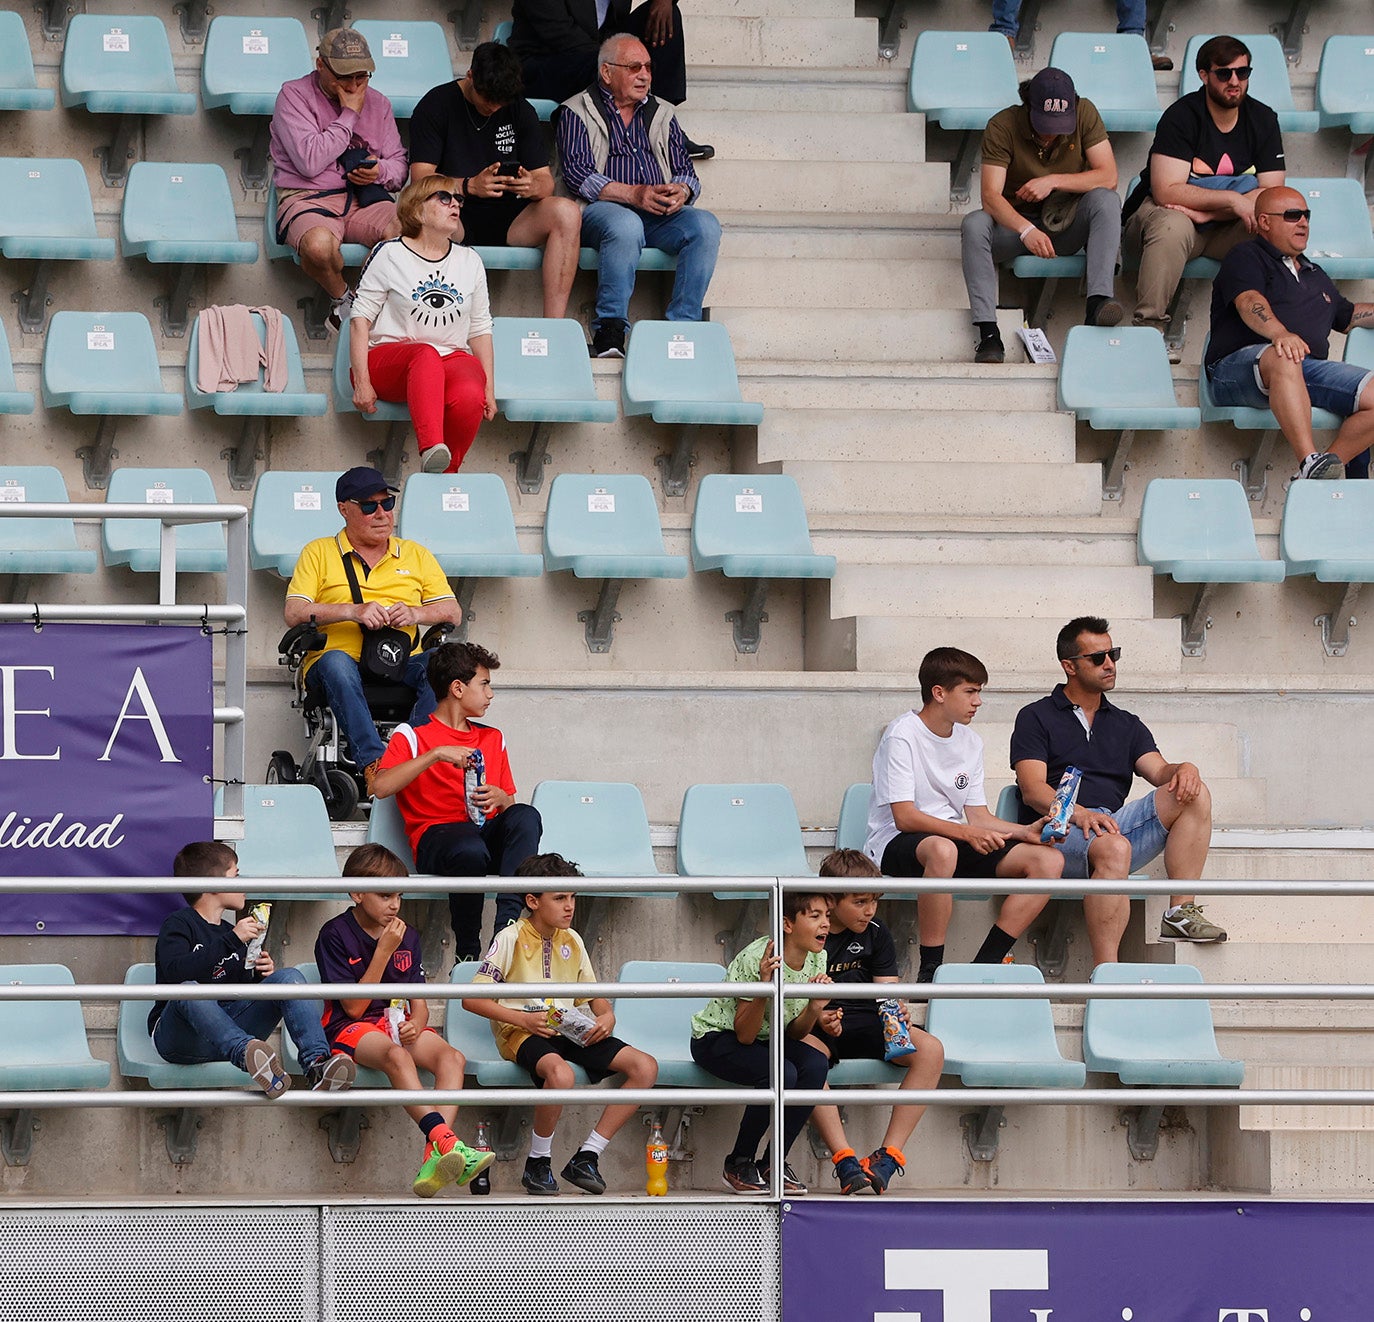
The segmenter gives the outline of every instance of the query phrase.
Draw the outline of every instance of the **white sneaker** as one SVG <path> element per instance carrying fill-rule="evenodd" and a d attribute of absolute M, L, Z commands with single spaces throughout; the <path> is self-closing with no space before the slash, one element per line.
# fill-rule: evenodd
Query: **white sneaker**
<path fill-rule="evenodd" d="M 441 442 L 421 452 L 422 471 L 426 473 L 442 473 L 447 471 L 451 462 L 451 452 L 448 446 Z"/>

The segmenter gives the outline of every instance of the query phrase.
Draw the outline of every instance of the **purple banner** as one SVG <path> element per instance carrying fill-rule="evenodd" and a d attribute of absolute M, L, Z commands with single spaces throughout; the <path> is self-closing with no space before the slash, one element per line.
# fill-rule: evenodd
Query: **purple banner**
<path fill-rule="evenodd" d="M 37 631 L 29 624 L 0 624 L 0 873 L 9 876 L 170 876 L 172 860 L 184 842 L 209 838 L 213 832 L 211 640 L 192 627 L 50 624 Z M 163 917 L 182 902 L 174 895 L 38 895 L 0 894 L 0 933 L 73 935 L 156 933 Z"/>
<path fill-rule="evenodd" d="M 1370 1252 L 1374 1205 L 1214 1201 L 1160 1202 L 905 1202 L 884 1200 L 855 1203 L 793 1201 L 785 1205 L 782 1230 L 783 1322 L 1164 1322 L 1348 1322 L 1369 1317 L 1374 1291 L 1374 1256 Z"/>

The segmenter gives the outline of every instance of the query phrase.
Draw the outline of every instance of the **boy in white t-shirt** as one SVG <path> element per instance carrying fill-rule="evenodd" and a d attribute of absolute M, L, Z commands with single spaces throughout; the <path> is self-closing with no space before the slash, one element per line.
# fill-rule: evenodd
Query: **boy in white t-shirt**
<path fill-rule="evenodd" d="M 1039 843 L 1041 822 L 1025 826 L 996 819 L 985 803 L 982 739 L 967 728 L 981 705 L 981 691 L 989 676 L 984 664 L 971 654 L 955 648 L 936 648 L 925 655 L 918 671 L 923 707 L 900 716 L 887 727 L 875 753 L 865 853 L 889 876 L 941 878 L 1060 878 L 1064 861 L 1057 850 Z M 997 919 L 972 962 L 1000 964 L 1047 901 L 1048 895 L 1011 895 L 1004 900 Z M 921 894 L 918 904 L 920 963 L 918 981 L 929 982 L 943 960 L 945 939 L 953 908 L 952 894 Z"/>

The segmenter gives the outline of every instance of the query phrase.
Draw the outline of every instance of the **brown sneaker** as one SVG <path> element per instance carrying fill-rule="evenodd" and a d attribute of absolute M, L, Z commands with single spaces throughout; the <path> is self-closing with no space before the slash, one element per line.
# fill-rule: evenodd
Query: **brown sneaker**
<path fill-rule="evenodd" d="M 374 782 L 380 768 L 381 757 L 366 766 L 363 771 L 366 793 L 370 798 L 373 794 L 373 788 Z"/>

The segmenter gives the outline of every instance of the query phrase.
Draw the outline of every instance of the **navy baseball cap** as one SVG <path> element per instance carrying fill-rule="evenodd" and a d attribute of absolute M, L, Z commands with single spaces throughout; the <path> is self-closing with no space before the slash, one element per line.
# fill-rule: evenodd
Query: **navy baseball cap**
<path fill-rule="evenodd" d="M 388 484 L 386 479 L 381 472 L 374 468 L 366 466 L 359 466 L 350 469 L 343 473 L 336 482 L 336 502 L 342 503 L 352 500 L 366 499 L 381 491 L 398 492 L 399 488 Z"/>
<path fill-rule="evenodd" d="M 1040 134 L 1055 135 L 1072 133 L 1076 127 L 1078 98 L 1072 79 L 1068 73 L 1058 68 L 1046 67 L 1030 80 L 1028 91 L 1028 110 L 1033 129 Z"/>

